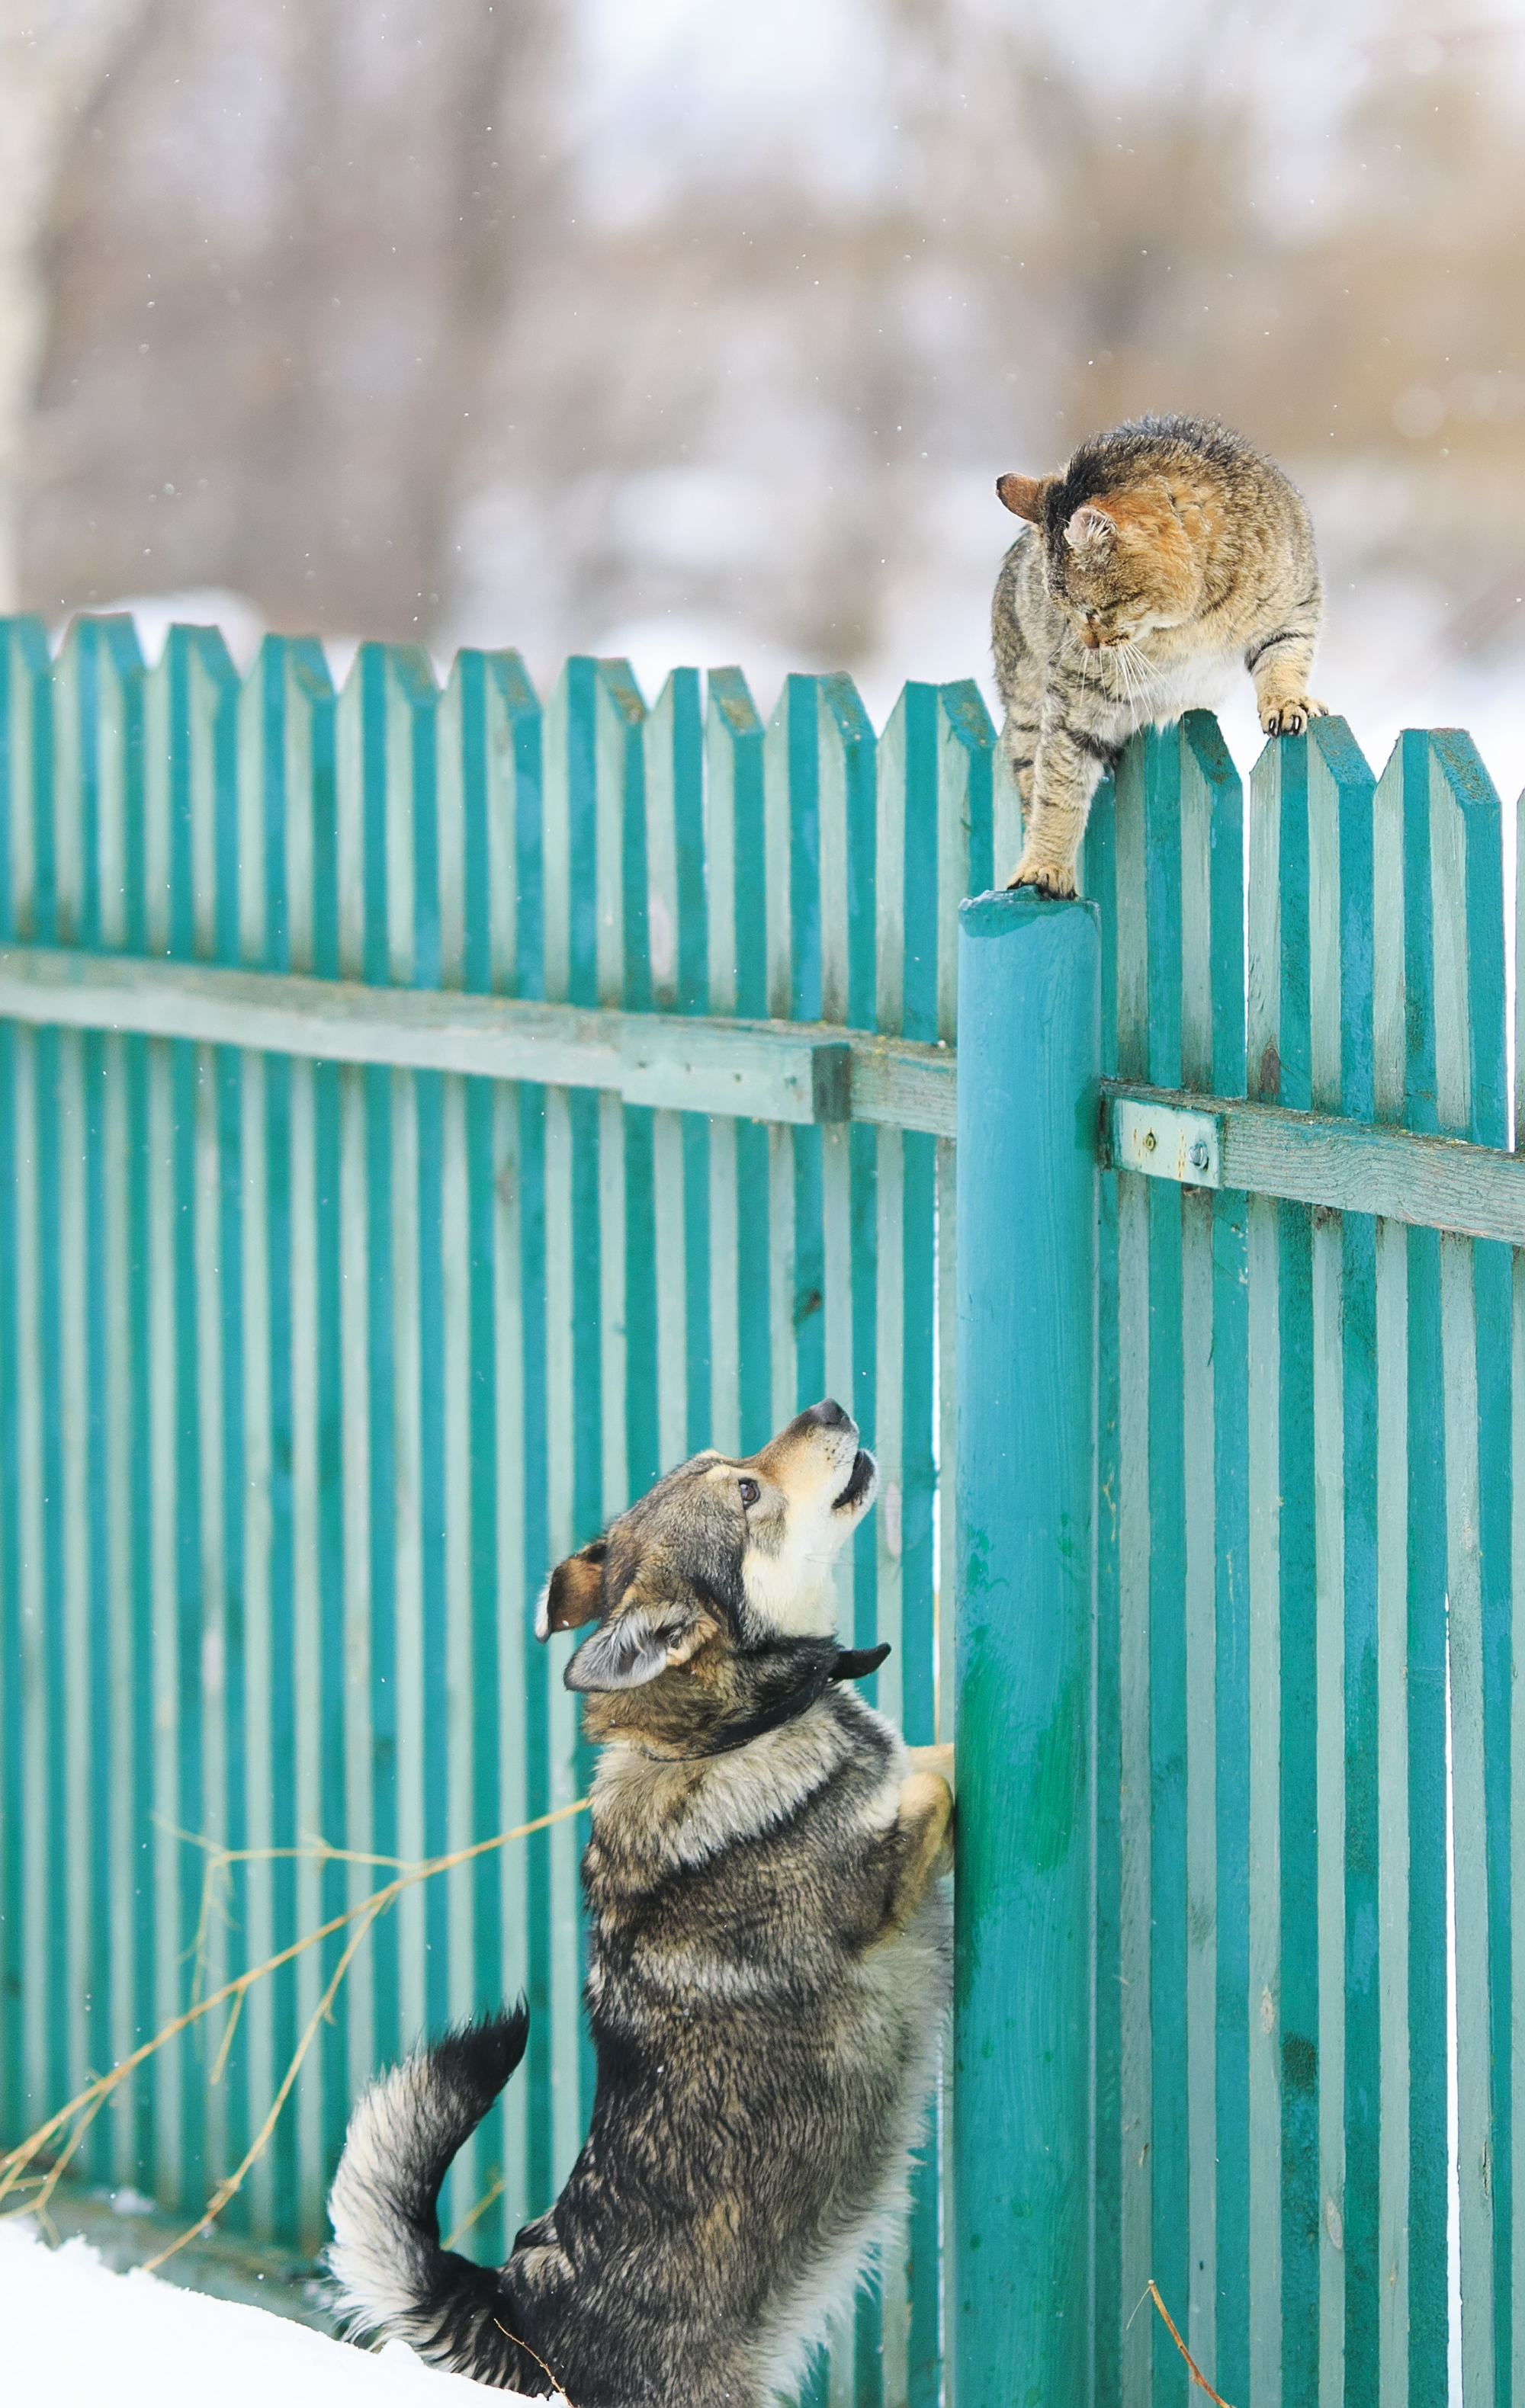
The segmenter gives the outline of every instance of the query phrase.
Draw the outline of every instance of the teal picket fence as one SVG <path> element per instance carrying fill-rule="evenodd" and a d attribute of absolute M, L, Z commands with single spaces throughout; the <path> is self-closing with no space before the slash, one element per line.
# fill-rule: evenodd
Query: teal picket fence
<path fill-rule="evenodd" d="M 848 1403 L 883 1464 L 882 1501 L 840 1572 L 842 1627 L 895 1649 L 868 1693 L 919 1742 L 939 1733 L 938 1517 L 952 1442 L 951 1316 L 951 1083 L 957 905 L 992 876 L 992 729 L 973 686 L 910 685 L 880 739 L 844 677 L 792 677 L 765 727 L 737 670 L 677 671 L 649 711 L 623 663 L 570 660 L 543 706 L 514 653 L 462 652 L 441 692 L 424 653 L 365 644 L 337 695 L 316 642 L 269 638 L 241 681 L 214 631 L 178 626 L 149 670 L 126 619 L 77 622 L 54 660 L 33 621 L 0 633 L 0 2143 L 10 2143 L 206 1992 L 320 1927 L 404 1861 L 465 1846 L 577 1799 L 589 1774 L 560 1672 L 568 1642 L 534 1643 L 532 1604 L 549 1566 L 697 1447 L 750 1448 L 826 1392 Z M 523 1989 L 533 2012 L 528 2063 L 453 2175 L 442 2213 L 486 2257 L 553 2199 L 586 2128 L 592 2063 L 580 2029 L 579 1817 L 411 1891 L 363 1947 L 229 2222 L 312 2247 L 355 2088 L 424 2030 Z M 222 2014 L 154 2058 L 97 2116 L 79 2167 L 194 2215 L 255 2133 L 344 1945 L 341 1930 L 252 1990 L 227 2048 Z M 932 2402 L 941 2384 L 938 2154 L 928 2148 L 901 2259 L 834 2335 L 819 2398 Z M 847 1025 L 910 1042 L 861 1048 L 848 1110 L 833 1033 Z M 683 1022 L 777 1025 L 696 1056 Z M 602 1038 L 617 1008 L 626 1056 L 613 1066 Z"/>
<path fill-rule="evenodd" d="M 960 1730 L 955 2062 L 884 2286 L 838 2320 L 810 2398 L 893 2408 L 962 2407 L 1185 2408 L 1189 2375 L 1143 2294 L 1153 2277 L 1201 2369 L 1235 2408 L 1419 2408 L 1446 2390 L 1455 2289 L 1465 2408 L 1508 2402 L 1525 2340 L 1525 2222 L 1512 2207 L 1512 2100 L 1525 2076 L 1525 1982 L 1510 1900 L 1525 1828 L 1511 1612 L 1522 1549 L 1525 1174 L 1511 1147 L 1501 810 L 1465 738 L 1409 733 L 1376 780 L 1340 721 L 1266 748 L 1249 803 L 1209 718 L 1135 740 L 1095 809 L 1077 904 L 978 896 L 1015 851 L 1013 808 L 975 688 L 910 684 L 879 738 L 845 678 L 791 677 L 765 727 L 738 671 L 677 671 L 649 710 L 623 663 L 571 660 L 542 705 L 514 654 L 462 653 L 441 691 L 424 654 L 367 644 L 338 695 L 315 643 L 271 638 L 240 681 L 214 633 L 180 627 L 151 670 L 122 619 L 77 622 L 55 659 L 32 621 L 0 634 L 0 2143 L 9 2143 L 208 1991 L 353 1905 L 387 1868 L 464 1847 L 574 1801 L 587 1780 L 570 1700 L 528 1623 L 546 1567 L 695 1446 L 747 1447 L 823 1392 L 849 1402 L 883 1463 L 882 1500 L 839 1575 L 842 1629 L 895 1642 L 875 1694 L 917 1742 Z M 554 2195 L 589 2109 L 573 1818 L 410 1892 L 362 1949 L 229 2221 L 311 2247 L 353 2091 L 423 2030 L 522 1987 L 534 2012 L 529 2062 L 453 2175 L 443 2214 L 484 2258 Z M 80 2168 L 194 2215 L 255 2132 L 339 1959 L 336 1932 L 117 2091 L 81 2141 Z"/>
<path fill-rule="evenodd" d="M 1513 2197 L 1513 2106 L 1525 2078 L 1525 1965 L 1513 1893 L 1525 1867 L 1525 1743 L 1513 1600 L 1525 1592 L 1525 1165 L 1511 1152 L 1503 813 L 1470 738 L 1409 731 L 1377 779 L 1340 720 L 1266 748 L 1244 797 L 1214 721 L 1198 715 L 1130 744 L 1087 832 L 1082 903 L 966 905 L 959 1025 L 959 2000 L 955 2076 L 956 2369 L 959 2408 L 1032 2401 L 1187 2408 L 1192 2379 L 1146 2290 L 1153 2280 L 1204 2376 L 1229 2402 L 1495 2408 L 1525 2395 L 1525 2224 Z M 996 1143 L 1005 1203 L 986 1197 L 971 1144 L 1005 1096 L 1023 1138 Z"/>
<path fill-rule="evenodd" d="M 1521 2039 L 1511 1944 L 1512 1598 L 1522 1563 L 1512 1383 L 1525 1369 L 1515 1251 L 1465 1232 L 1493 1226 L 1480 1195 L 1431 1214 L 1413 1190 L 1376 1211 L 1375 1175 L 1356 1173 L 1320 1203 L 1230 1184 L 1206 1191 L 1122 1171 L 1102 1183 L 1101 1485 L 1099 1737 L 1106 1838 L 1099 1871 L 1097 2322 L 1101 2388 L 1126 2401 L 1187 2401 L 1186 2369 L 1156 2317 L 1127 2318 L 1152 2273 L 1216 2388 L 1236 2401 L 1431 2402 L 1446 2397 L 1452 2276 L 1459 2279 L 1466 2408 L 1510 2400 L 1516 2358 L 1510 2103 Z M 1137 752 L 1094 836 L 1087 873 L 1103 912 L 1103 1069 L 1122 1079 L 1508 1148 L 1502 810 L 1468 738 L 1405 734 L 1378 781 L 1340 721 L 1265 754 L 1252 786 L 1245 882 L 1239 782 L 1208 721 Z M 1454 1959 L 1460 2230 L 1448 2244 L 1447 1921 Z"/>

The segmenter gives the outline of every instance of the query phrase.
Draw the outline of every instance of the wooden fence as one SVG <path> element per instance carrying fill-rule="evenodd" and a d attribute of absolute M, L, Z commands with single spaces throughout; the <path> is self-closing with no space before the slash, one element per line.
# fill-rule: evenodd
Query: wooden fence
<path fill-rule="evenodd" d="M 649 712 L 623 663 L 570 660 L 543 708 L 515 654 L 462 653 L 442 694 L 423 653 L 366 644 L 337 696 L 316 643 L 270 638 L 241 681 L 215 632 L 178 627 L 147 672 L 125 619 L 77 622 L 55 661 L 31 621 L 0 634 L 0 2141 L 13 2140 L 206 1990 L 295 1940 L 374 1885 L 370 1865 L 299 1853 L 316 1839 L 371 1860 L 432 1856 L 574 1799 L 587 1780 L 559 1659 L 529 1634 L 546 1569 L 695 1447 L 749 1447 L 828 1390 L 848 1403 L 883 1464 L 882 1501 L 840 1575 L 843 1627 L 895 1648 L 870 1692 L 919 1742 L 939 1731 L 938 1469 L 952 1443 L 951 1315 L 937 1309 L 952 1250 L 954 933 L 958 898 L 991 877 L 992 730 L 973 686 L 909 686 L 879 741 L 848 680 L 793 676 L 766 728 L 738 671 L 678 671 Z M 488 2198 L 471 2241 L 485 2255 L 553 2199 L 585 2129 L 592 2068 L 580 2031 L 576 1820 L 410 1894 L 363 1952 L 235 2218 L 311 2245 L 355 2087 L 424 2029 L 523 1987 L 533 2011 L 528 2063 L 451 2179 L 446 2228 Z M 342 1943 L 339 1935 L 252 1992 L 215 2082 L 221 2022 L 158 2058 L 96 2121 L 84 2168 L 194 2214 L 255 2129 Z M 937 2151 L 931 2152 L 900 2264 L 835 2335 L 820 2397 L 931 2401 L 940 2388 Z M 207 1900 L 207 1849 L 257 1852 L 226 1867 Z"/>
<path fill-rule="evenodd" d="M 1514 1599 L 1525 1592 L 1525 1164 L 1510 1150 L 1503 812 L 1468 738 L 1405 732 L 1378 780 L 1339 720 L 1265 749 L 1248 810 L 1214 722 L 1201 714 L 1132 744 L 1087 836 L 1085 905 L 969 904 L 960 991 L 960 1998 L 955 2086 L 959 2408 L 1034 2400 L 1187 2405 L 1188 2371 L 1145 2292 L 1154 2280 L 1201 2370 L 1229 2401 L 1415 2408 L 1446 2399 L 1455 2345 L 1466 2408 L 1525 2395 L 1525 2223 L 1513 2196 L 1513 2106 L 1525 2078 L 1525 1965 L 1514 1893 L 1525 1866 L 1525 1744 Z M 974 1991 L 1014 2002 L 996 2030 Z"/>
<path fill-rule="evenodd" d="M 1525 2078 L 1525 1970 L 1512 1899 L 1525 1832 L 1512 1598 L 1524 1579 L 1525 1168 L 1510 1150 L 1502 812 L 1464 737 L 1405 734 L 1378 781 L 1339 721 L 1266 748 L 1249 809 L 1211 720 L 1137 739 L 1096 807 L 1078 904 L 976 896 L 1014 849 L 1012 804 L 974 688 L 910 684 L 878 740 L 845 678 L 791 677 L 766 728 L 738 671 L 677 671 L 649 711 L 623 663 L 571 660 L 542 708 L 514 654 L 462 653 L 442 694 L 421 653 L 365 645 L 337 696 L 316 644 L 271 638 L 240 681 L 214 633 L 180 627 L 150 672 L 124 620 L 78 622 L 55 661 L 33 622 L 0 633 L 0 2141 L 12 2139 L 207 1990 L 369 1889 L 374 1861 L 432 1856 L 575 1799 L 585 1782 L 571 1705 L 528 1620 L 546 1567 L 697 1445 L 747 1446 L 827 1391 L 848 1402 L 883 1463 L 882 1498 L 840 1575 L 842 1628 L 895 1642 L 876 1697 L 915 1742 L 959 1732 L 957 2074 L 884 2290 L 838 2320 L 812 2400 L 932 2408 L 948 2351 L 959 2408 L 1185 2408 L 1187 2369 L 1141 2296 L 1153 2276 L 1201 2369 L 1236 2408 L 1426 2408 L 1445 2391 L 1455 2283 L 1466 2408 L 1509 2402 L 1525 2349 L 1525 2220 L 1513 2210 L 1512 2102 Z M 574 1820 L 412 1893 L 365 1951 L 235 2217 L 310 2245 L 353 2090 L 424 2028 L 523 1986 L 534 2015 L 529 2063 L 453 2176 L 445 2210 L 485 2256 L 553 2196 L 586 2124 Z M 252 1993 L 236 2031 L 165 2053 L 89 2132 L 87 2170 L 194 2214 L 254 2128 L 338 1955 L 338 1938 Z"/>

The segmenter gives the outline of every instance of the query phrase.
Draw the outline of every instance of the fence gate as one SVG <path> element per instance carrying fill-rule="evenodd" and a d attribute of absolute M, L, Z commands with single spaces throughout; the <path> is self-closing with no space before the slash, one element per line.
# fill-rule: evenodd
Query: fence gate
<path fill-rule="evenodd" d="M 1434 2408 L 1456 2346 L 1466 2408 L 1509 2402 L 1525 2349 L 1525 2219 L 1513 2213 L 1512 2103 L 1523 2076 L 1525 1983 L 1510 1906 L 1525 1822 L 1511 1601 L 1524 1577 L 1525 1169 L 1509 1153 L 1501 808 L 1466 737 L 1406 733 L 1376 781 L 1339 720 L 1267 748 L 1253 781 L 1246 848 L 1238 780 L 1209 717 L 1132 744 L 1087 837 L 1082 904 L 986 899 L 964 907 L 959 1024 L 960 2022 L 956 2084 L 956 2362 L 958 2406 L 1187 2403 L 1190 2376 L 1145 2287 L 1153 2279 L 1201 2372 L 1235 2408 Z"/>

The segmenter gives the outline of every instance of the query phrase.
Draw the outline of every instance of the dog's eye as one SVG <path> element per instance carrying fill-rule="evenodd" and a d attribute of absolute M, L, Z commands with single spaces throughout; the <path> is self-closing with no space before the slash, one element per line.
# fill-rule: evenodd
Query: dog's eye
<path fill-rule="evenodd" d="M 749 1508 L 757 1502 L 761 1494 L 759 1485 L 755 1480 L 742 1476 L 739 1481 L 739 1491 L 743 1507 Z"/>

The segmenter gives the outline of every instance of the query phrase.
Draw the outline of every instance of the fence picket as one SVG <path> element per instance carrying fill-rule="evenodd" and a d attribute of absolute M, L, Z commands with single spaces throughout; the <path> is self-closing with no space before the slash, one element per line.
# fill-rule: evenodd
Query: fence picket
<path fill-rule="evenodd" d="M 1525 1684 L 1516 1679 L 1509 1687 L 1507 1719 L 1499 1718 L 1500 1746 L 1507 1745 L 1507 1787 L 1503 1801 L 1508 1837 L 1507 1876 L 1511 1913 L 1507 1966 L 1499 1955 L 1499 1990 L 1507 1977 L 1507 2021 L 1494 2051 L 1495 2078 L 1507 2078 L 1509 2111 L 1506 2122 L 1509 2215 L 1499 2214 L 1498 2291 L 1510 2315 L 1507 2347 L 1501 2329 L 1497 2375 L 1500 2395 L 1525 2401 L 1525 2215 L 1513 2213 L 1513 2106 L 1525 2099 Z M 1519 980 L 1521 916 L 1525 911 L 1525 887 L 1518 875 L 1525 845 L 1525 808 L 1518 800 L 1515 809 L 1515 1025 L 1513 1144 L 1518 1152 L 1525 1125 L 1525 1052 L 1520 1041 L 1525 1023 L 1525 992 Z M 1525 1412 L 1511 1409 L 1508 1597 L 1525 1596 Z M 1512 1259 L 1510 1308 L 1510 1398 L 1525 1398 L 1525 1254 L 1516 1249 Z"/>
<path fill-rule="evenodd" d="M 1117 1389 L 1116 1519 L 1130 1539 L 1116 1559 L 1119 1828 L 1118 1982 L 1122 1994 L 1119 2042 L 1119 2112 L 1122 2158 L 1118 2205 L 1121 2290 L 1128 2315 L 1153 2270 L 1152 1851 L 1149 1559 L 1153 1535 L 1149 1478 L 1148 1408 L 1154 1318 L 1150 1311 L 1149 1200 L 1144 1177 L 1124 1172 L 1116 1178 Z M 1134 748 L 1118 767 L 1115 808 L 1115 1055 L 1119 1076 L 1147 1076 L 1149 1033 L 1145 854 L 1146 805 L 1143 754 Z M 1153 2337 L 1146 2324 L 1130 2317 L 1120 2343 L 1121 2397 L 1126 2408 L 1145 2408 L 1152 2396 Z"/>
<path fill-rule="evenodd" d="M 1507 2383 L 1509 2325 L 1495 2278 L 1495 2247 L 1506 2255 L 1510 2183 L 1506 2033 L 1508 1885 L 1503 1849 L 1507 1789 L 1509 1420 L 1507 1341 L 1510 1253 L 1502 1247 L 1443 1235 L 1440 1242 L 1446 1483 L 1447 1645 L 1454 1863 L 1462 2381 L 1466 2401 L 1492 2408 L 1500 2371 Z M 1443 733 L 1429 741 L 1429 815 L 1435 994 L 1436 1111 L 1441 1125 L 1501 1147 L 1506 1140 L 1502 834 L 1498 798 L 1467 738 Z"/>
<path fill-rule="evenodd" d="M 548 1088 L 539 1093 L 544 1114 L 545 1188 L 544 1251 L 545 1369 L 549 1512 L 544 1574 L 557 1559 L 596 1534 L 604 1518 L 604 1430 L 599 1326 L 603 1268 L 599 1202 L 600 1098 Z M 570 660 L 548 702 L 545 733 L 544 842 L 546 994 L 552 1000 L 597 1001 L 597 898 L 611 882 L 610 835 L 599 824 L 597 750 L 598 702 L 595 662 Z M 564 1824 L 549 1832 L 547 2039 L 552 2157 L 534 2213 L 549 2205 L 572 2161 L 581 2137 L 581 2070 L 577 2005 L 581 1979 L 580 1928 L 573 1887 L 579 1838 Z M 549 1645 L 545 1703 L 550 1807 L 580 1796 L 577 1716 L 559 1678 L 568 1649 L 565 1641 Z M 619 866 L 617 821 L 613 832 L 614 871 Z"/>
<path fill-rule="evenodd" d="M 1097 1613 L 1095 1735 L 1097 1812 L 1093 1837 L 1096 1930 L 1094 2124 L 1094 2384 L 1098 2401 L 1121 2400 L 1124 2355 L 1132 2344 L 1124 2329 L 1133 2302 L 1124 2303 L 1123 2225 L 1124 2146 L 1121 2075 L 1124 2028 L 1131 2019 L 1122 1968 L 1121 1721 L 1119 1612 L 1121 1398 L 1120 1250 L 1123 1179 L 1101 1182 L 1099 1221 Z M 1101 1068 L 1104 1076 L 1116 1076 L 1118 1038 L 1117 981 L 1116 812 L 1111 779 L 1100 787 L 1088 822 L 1081 869 L 1081 889 L 1097 906 L 1101 924 Z"/>

